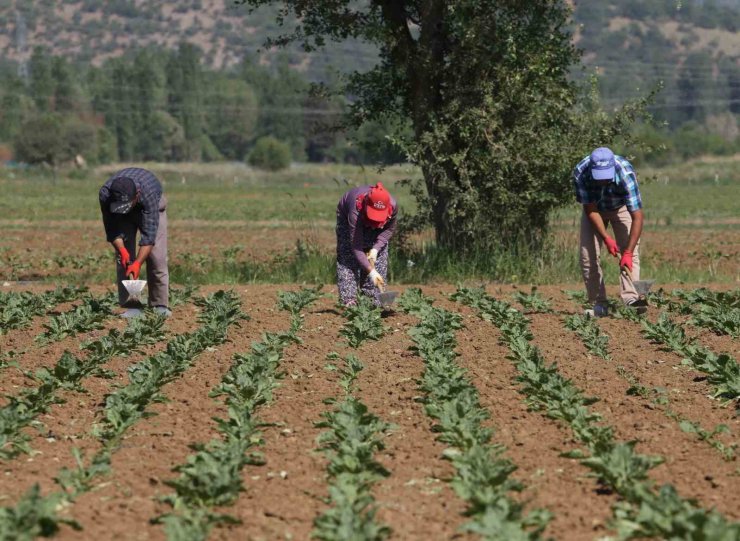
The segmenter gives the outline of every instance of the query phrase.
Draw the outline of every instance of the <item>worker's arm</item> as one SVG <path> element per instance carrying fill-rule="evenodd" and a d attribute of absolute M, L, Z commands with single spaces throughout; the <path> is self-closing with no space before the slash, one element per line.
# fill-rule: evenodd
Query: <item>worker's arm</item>
<path fill-rule="evenodd" d="M 632 218 L 632 222 L 628 244 L 625 250 L 631 252 L 633 252 L 638 243 L 643 229 L 644 217 L 642 209 L 640 209 L 633 211 L 629 211 Z"/>
<path fill-rule="evenodd" d="M 607 247 L 607 249 L 611 255 L 615 257 L 617 256 L 618 248 L 616 242 L 607 234 L 605 225 L 601 216 L 598 211 L 596 203 L 587 203 L 583 205 L 585 213 L 589 221 L 602 239 Z"/>
<path fill-rule="evenodd" d="M 138 253 L 136 259 L 140 264 L 144 262 L 149 256 L 153 248 L 153 245 L 140 245 Z"/>

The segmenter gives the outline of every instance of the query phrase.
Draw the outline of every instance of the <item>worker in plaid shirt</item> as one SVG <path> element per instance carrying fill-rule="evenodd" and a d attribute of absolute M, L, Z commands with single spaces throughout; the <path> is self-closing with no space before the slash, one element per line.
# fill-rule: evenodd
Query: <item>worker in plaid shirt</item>
<path fill-rule="evenodd" d="M 167 260 L 167 229 L 166 198 L 163 193 L 161 183 L 152 172 L 142 168 L 127 168 L 117 172 L 106 181 L 99 191 L 99 199 L 107 241 L 112 244 L 117 253 L 117 276 L 120 305 L 125 305 L 128 295 L 121 281 L 131 276 L 138 280 L 142 263 L 147 262 L 147 278 L 149 305 L 159 312 L 168 315 L 168 292 L 169 278 Z M 136 254 L 136 239 L 137 229 L 141 234 L 138 254 Z"/>
<path fill-rule="evenodd" d="M 593 306 L 593 312 L 598 318 L 608 314 L 605 286 L 599 257 L 602 242 L 613 257 L 619 257 L 620 268 L 630 273 L 631 279 L 620 272 L 620 295 L 624 303 L 644 313 L 647 304 L 640 298 L 631 281 L 640 279 L 639 243 L 644 221 L 641 197 L 636 175 L 632 166 L 625 158 L 615 155 L 609 148 L 599 147 L 580 162 L 572 173 L 577 201 L 583 205 L 580 235 L 580 263 L 589 301 Z M 607 233 L 607 228 L 611 225 L 616 240 Z"/>

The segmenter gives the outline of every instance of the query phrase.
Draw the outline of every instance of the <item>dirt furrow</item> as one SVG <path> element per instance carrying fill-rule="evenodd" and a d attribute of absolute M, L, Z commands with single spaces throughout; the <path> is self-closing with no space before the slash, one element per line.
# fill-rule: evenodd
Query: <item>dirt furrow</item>
<path fill-rule="evenodd" d="M 238 290 L 242 298 L 242 308 L 253 320 L 241 322 L 241 329 L 233 325 L 228 331 L 228 342 L 202 352 L 182 377 L 164 386 L 160 392 L 167 398 L 166 402 L 153 404 L 147 409 L 156 415 L 134 425 L 124 438 L 121 447 L 112 455 L 111 475 L 103 479 L 95 489 L 80 496 L 70 512 L 82 525 L 86 536 L 97 539 L 165 539 L 161 526 L 150 524 L 149 520 L 170 509 L 158 502 L 157 498 L 173 491 L 163 483 L 178 476 L 171 470 L 174 466 L 183 463 L 192 451 L 189 446 L 195 443 L 206 443 L 217 435 L 212 417 L 223 413 L 223 407 L 207 395 L 229 368 L 234 353 L 245 351 L 263 330 L 277 330 L 287 325 L 287 316 L 274 310 L 275 292 L 246 292 Z M 63 539 L 75 539 L 77 534 L 68 528 L 59 537 Z M 193 312 L 189 318 L 193 328 L 180 331 L 184 333 L 199 327 Z"/>
<path fill-rule="evenodd" d="M 493 439 L 507 447 L 506 455 L 519 467 L 513 476 L 523 483 L 524 489 L 519 497 L 526 502 L 528 509 L 547 508 L 554 516 L 545 533 L 557 539 L 588 540 L 608 534 L 607 522 L 611 516 L 611 505 L 617 501 L 615 496 L 601 492 L 599 484 L 577 461 L 561 457 L 560 453 L 578 448 L 579 444 L 573 439 L 570 429 L 544 417 L 539 413 L 529 411 L 515 379 L 517 372 L 512 362 L 507 359 L 508 348 L 498 343 L 499 331 L 495 326 L 480 319 L 476 311 L 460 304 L 444 300 L 438 291 L 431 289 L 426 293 L 439 299 L 435 305 L 463 314 L 465 327 L 459 334 L 460 364 L 470 371 L 473 382 L 480 392 L 481 404 L 491 412 L 490 426 L 496 430 Z"/>
<path fill-rule="evenodd" d="M 329 407 L 321 401 L 326 398 L 338 396 L 339 390 L 335 377 L 325 370 L 327 353 L 343 348 L 338 342 L 338 332 L 344 320 L 334 309 L 335 298 L 325 298 L 305 310 L 304 328 L 299 333 L 303 343 L 286 348 L 280 369 L 286 373 L 282 384 L 274 393 L 272 402 L 256 414 L 266 425 L 263 431 L 264 444 L 261 450 L 267 463 L 262 467 L 246 466 L 243 471 L 245 492 L 234 505 L 223 511 L 241 520 L 243 524 L 214 530 L 210 539 L 248 539 L 252 540 L 293 539 L 308 539 L 313 526 L 313 519 L 326 508 L 322 500 L 327 494 L 326 461 L 322 454 L 316 451 L 316 439 L 321 431 L 313 425 Z M 283 328 L 287 328 L 287 318 Z"/>
<path fill-rule="evenodd" d="M 648 408 L 645 400 L 638 396 L 628 396 L 626 392 L 630 384 L 617 374 L 616 367 L 621 364 L 633 369 L 632 360 L 638 358 L 645 364 L 650 358 L 644 355 L 644 339 L 640 338 L 641 342 L 630 341 L 627 327 L 620 334 L 612 329 L 613 336 L 620 336 L 619 341 L 612 339 L 611 349 L 614 360 L 610 363 L 588 354 L 580 340 L 563 326 L 559 316 L 544 314 L 533 314 L 530 320 L 535 343 L 548 361 L 555 362 L 563 375 L 569 378 L 588 395 L 601 399 L 593 408 L 604 415 L 605 422 L 614 426 L 616 439 L 624 441 L 638 440 L 638 452 L 663 456 L 667 462 L 651 471 L 651 477 L 660 484 L 672 483 L 683 497 L 696 498 L 704 507 L 716 507 L 729 518 L 740 517 L 740 497 L 734 480 L 736 465 L 725 461 L 712 449 L 692 436 L 681 431 L 677 423 L 665 417 L 662 411 Z M 700 410 L 695 410 L 692 416 L 701 418 Z M 637 371 L 638 379 L 644 375 Z"/>
<path fill-rule="evenodd" d="M 377 519 L 393 529 L 393 538 L 409 540 L 448 539 L 458 534 L 458 529 L 466 520 L 462 515 L 465 509 L 465 502 L 457 496 L 447 481 L 455 473 L 452 465 L 441 457 L 446 445 L 436 441 L 436 436 L 431 430 L 433 422 L 425 413 L 423 405 L 415 400 L 420 394 L 417 383 L 424 369 L 423 360 L 408 349 L 413 345 L 407 334 L 408 330 L 419 322 L 416 318 L 396 313 L 383 320 L 390 332 L 378 341 L 364 344 L 357 353 L 365 367 L 358 380 L 356 395 L 375 415 L 397 426 L 385 439 L 386 449 L 378 455 L 379 460 L 390 472 L 390 476 L 377 483 L 374 493 L 379 510 Z"/>

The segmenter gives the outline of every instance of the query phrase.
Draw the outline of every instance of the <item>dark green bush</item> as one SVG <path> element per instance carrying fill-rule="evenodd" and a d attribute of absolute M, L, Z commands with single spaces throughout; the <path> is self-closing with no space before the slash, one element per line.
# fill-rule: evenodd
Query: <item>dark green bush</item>
<path fill-rule="evenodd" d="M 290 149 L 288 145 L 271 136 L 266 136 L 258 139 L 247 158 L 248 164 L 258 168 L 270 171 L 276 171 L 287 168 L 290 165 L 291 157 Z"/>

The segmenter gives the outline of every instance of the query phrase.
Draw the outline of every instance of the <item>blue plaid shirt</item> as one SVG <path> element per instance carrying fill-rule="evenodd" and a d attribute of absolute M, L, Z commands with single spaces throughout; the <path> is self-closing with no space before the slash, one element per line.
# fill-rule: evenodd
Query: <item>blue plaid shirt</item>
<path fill-rule="evenodd" d="M 586 156 L 576 167 L 573 172 L 573 178 L 577 201 L 582 204 L 596 203 L 599 211 L 615 210 L 625 205 L 629 211 L 633 212 L 642 208 L 642 202 L 636 175 L 632 166 L 625 158 L 615 155 L 615 179 L 603 187 L 592 181 L 590 165 L 590 156 Z"/>
<path fill-rule="evenodd" d="M 159 181 L 153 173 L 143 168 L 127 168 L 117 172 L 108 179 L 100 189 L 99 198 L 104 226 L 108 243 L 123 235 L 120 229 L 120 223 L 124 220 L 133 220 L 136 224 L 141 233 L 140 245 L 154 245 L 159 224 L 159 205 L 162 194 L 162 187 Z M 127 214 L 117 214 L 111 213 L 109 208 L 110 200 L 110 187 L 115 178 L 127 177 L 133 180 L 139 193 L 139 200 L 136 206 Z"/>

